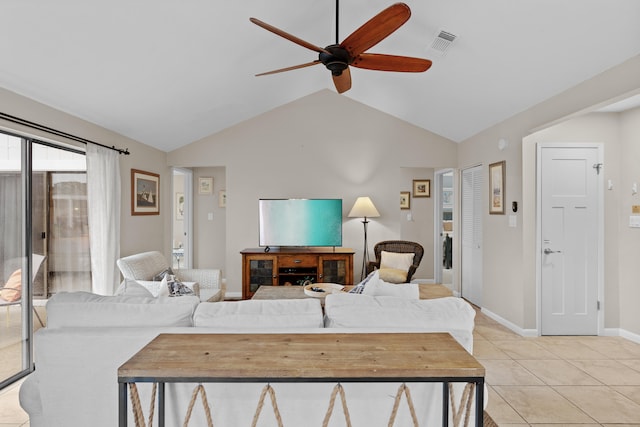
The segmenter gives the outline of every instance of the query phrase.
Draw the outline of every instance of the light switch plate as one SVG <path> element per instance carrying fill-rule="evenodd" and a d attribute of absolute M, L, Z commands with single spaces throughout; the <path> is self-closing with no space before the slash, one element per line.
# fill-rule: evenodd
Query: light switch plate
<path fill-rule="evenodd" d="M 640 228 L 640 216 L 636 215 L 631 215 L 629 219 L 629 227 L 634 228 Z"/>

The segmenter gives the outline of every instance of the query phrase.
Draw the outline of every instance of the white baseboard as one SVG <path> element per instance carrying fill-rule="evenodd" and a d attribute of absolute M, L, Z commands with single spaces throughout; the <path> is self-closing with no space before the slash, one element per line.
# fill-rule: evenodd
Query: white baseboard
<path fill-rule="evenodd" d="M 481 308 L 481 312 L 502 325 L 508 328 L 514 332 L 522 336 L 527 337 L 536 337 L 539 335 L 537 329 L 524 329 L 503 318 L 496 314 L 485 308 Z"/>
<path fill-rule="evenodd" d="M 640 334 L 633 333 L 624 329 L 616 328 L 605 328 L 602 333 L 602 336 L 619 336 L 633 342 L 640 344 Z"/>
<path fill-rule="evenodd" d="M 518 334 L 525 337 L 537 337 L 539 334 L 537 329 L 524 329 L 503 318 L 487 309 L 483 308 L 482 307 L 481 312 L 497 322 Z M 633 333 L 624 329 L 616 328 L 606 328 L 602 331 L 601 336 L 619 336 L 636 343 L 640 343 L 640 334 Z"/>

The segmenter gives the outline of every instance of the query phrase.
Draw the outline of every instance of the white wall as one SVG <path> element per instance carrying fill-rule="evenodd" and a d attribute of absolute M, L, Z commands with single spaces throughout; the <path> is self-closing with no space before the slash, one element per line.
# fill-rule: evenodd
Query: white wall
<path fill-rule="evenodd" d="M 371 219 L 368 230 L 371 251 L 374 242 L 401 237 L 399 191 L 409 189 L 402 179 L 402 167 L 434 168 L 456 166 L 457 144 L 328 90 L 323 90 L 169 153 L 168 163 L 175 166 L 194 167 L 225 166 L 227 198 L 226 219 L 226 274 L 229 292 L 239 294 L 241 290 L 241 250 L 247 247 L 256 247 L 258 242 L 257 199 L 263 198 L 303 197 L 310 198 L 343 198 L 343 246 L 355 249 L 354 267 L 355 277 L 359 278 L 362 255 L 363 230 L 360 218 L 346 218 L 357 196 L 370 195 L 382 216 Z M 402 238 L 411 238 L 413 233 L 409 233 Z M 422 262 L 432 263 L 431 258 Z"/>

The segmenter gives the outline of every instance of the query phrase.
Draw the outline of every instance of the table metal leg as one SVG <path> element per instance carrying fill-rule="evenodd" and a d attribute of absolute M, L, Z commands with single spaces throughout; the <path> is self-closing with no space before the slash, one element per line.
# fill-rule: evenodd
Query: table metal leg
<path fill-rule="evenodd" d="M 449 383 L 447 382 L 443 382 L 443 388 L 442 411 L 442 425 L 443 427 L 447 427 L 448 426 L 449 410 Z"/>
<path fill-rule="evenodd" d="M 483 427 L 484 411 L 484 380 L 482 379 L 476 383 L 476 414 L 476 426 Z"/>
<path fill-rule="evenodd" d="M 128 383 L 121 382 L 119 385 L 119 427 L 127 427 L 127 391 Z"/>
<path fill-rule="evenodd" d="M 158 382 L 158 413 L 159 427 L 165 427 L 165 382 Z"/>

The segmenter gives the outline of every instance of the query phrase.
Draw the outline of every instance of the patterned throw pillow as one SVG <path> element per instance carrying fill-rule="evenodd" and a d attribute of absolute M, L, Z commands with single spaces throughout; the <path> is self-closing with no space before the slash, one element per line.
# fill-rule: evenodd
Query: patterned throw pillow
<path fill-rule="evenodd" d="M 172 267 L 170 267 L 155 275 L 152 280 L 155 281 L 161 281 L 168 275 L 174 275 L 174 273 L 171 268 Z"/>
<path fill-rule="evenodd" d="M 376 270 L 372 272 L 359 283 L 352 289 L 348 293 L 362 294 L 365 288 L 366 284 L 370 281 L 372 277 L 378 273 L 378 271 Z"/>

